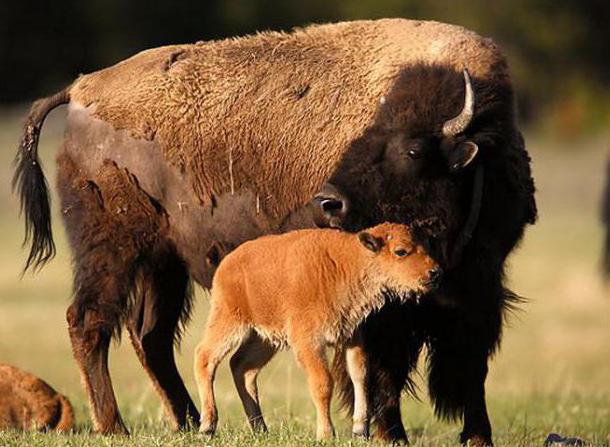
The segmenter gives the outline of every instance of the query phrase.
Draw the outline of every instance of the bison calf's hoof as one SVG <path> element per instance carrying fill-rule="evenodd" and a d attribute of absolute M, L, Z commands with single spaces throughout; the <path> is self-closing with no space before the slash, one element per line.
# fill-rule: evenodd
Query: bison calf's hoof
<path fill-rule="evenodd" d="M 352 430 L 352 436 L 356 438 L 364 438 L 368 439 L 370 435 L 369 430 L 369 424 L 365 423 L 354 423 Z"/>
<path fill-rule="evenodd" d="M 207 424 L 203 422 L 202 421 L 199 430 L 200 433 L 210 437 L 214 435 L 216 431 L 216 425 L 215 423 L 211 424 Z"/>

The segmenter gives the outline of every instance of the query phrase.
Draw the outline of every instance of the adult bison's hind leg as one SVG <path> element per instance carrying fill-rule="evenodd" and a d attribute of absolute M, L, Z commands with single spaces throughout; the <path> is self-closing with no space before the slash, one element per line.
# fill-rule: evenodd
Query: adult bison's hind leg
<path fill-rule="evenodd" d="M 68 153 L 64 151 L 58 157 L 58 184 L 62 205 L 62 213 L 73 254 L 74 274 L 74 299 L 67 312 L 67 318 L 73 350 L 90 403 L 94 428 L 101 433 L 128 433 L 119 413 L 108 369 L 108 350 L 111 337 L 119 335 L 122 321 L 126 320 L 129 300 L 133 292 L 134 280 L 142 261 L 156 244 L 164 228 L 164 215 L 156 203 L 141 190 L 136 179 L 126 170 L 109 161 L 104 162 L 94 173 L 85 174 L 85 170 L 78 167 Z"/>
<path fill-rule="evenodd" d="M 122 315 L 126 306 L 131 280 L 130 266 L 123 262 L 117 254 L 101 245 L 96 247 L 86 241 L 74 248 L 75 269 L 74 276 L 74 299 L 67 312 L 67 318 L 74 357 L 80 369 L 82 381 L 88 396 L 95 430 L 103 434 L 116 433 L 126 434 L 127 430 L 119 413 L 108 369 L 108 351 L 111 338 L 118 332 Z M 68 227 L 68 235 L 75 236 L 78 231 Z"/>
<path fill-rule="evenodd" d="M 178 258 L 170 247 L 164 247 L 157 251 L 148 265 L 142 268 L 137 277 L 137 294 L 127 326 L 132 343 L 142 364 L 152 381 L 155 389 L 161 398 L 166 412 L 174 429 L 184 428 L 190 423 L 197 425 L 199 421 L 199 413 L 190 397 L 176 366 L 174 355 L 174 341 L 178 336 L 180 320 L 188 316 L 191 296 L 189 288 L 189 276 L 184 263 Z"/>

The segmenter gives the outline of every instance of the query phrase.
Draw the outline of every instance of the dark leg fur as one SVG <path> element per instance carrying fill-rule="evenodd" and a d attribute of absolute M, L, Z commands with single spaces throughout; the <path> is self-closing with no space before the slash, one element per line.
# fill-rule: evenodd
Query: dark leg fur
<path fill-rule="evenodd" d="M 502 321 L 502 311 L 503 289 L 499 286 L 486 288 L 487 293 L 479 291 L 456 298 L 460 302 L 479 301 L 476 310 L 471 308 L 449 308 L 431 303 L 427 306 L 424 318 L 428 335 L 427 342 L 428 347 L 429 387 L 430 395 L 435 405 L 435 411 L 438 416 L 448 419 L 463 419 L 464 425 L 460 438 L 462 443 L 469 442 L 473 445 L 492 445 L 491 428 L 485 402 L 485 382 L 488 369 L 487 364 L 489 356 L 493 353 L 499 341 Z M 484 297 L 490 305 L 482 307 L 479 299 Z"/>
<path fill-rule="evenodd" d="M 119 412 L 108 370 L 108 350 L 110 341 L 112 337 L 112 333 L 107 326 L 107 319 L 92 310 L 85 311 L 85 318 L 77 316 L 83 311 L 78 309 L 78 305 L 73 304 L 68 310 L 67 317 L 74 356 L 81 373 L 81 377 L 86 389 L 92 414 L 93 423 L 96 431 L 102 434 L 129 434 Z"/>
<path fill-rule="evenodd" d="M 137 181 L 126 171 L 109 162 L 100 167 L 94 182 L 85 178 L 67 155 L 63 154 L 58 157 L 59 167 L 58 184 L 62 201 L 62 210 L 73 253 L 74 267 L 74 299 L 67 316 L 73 349 L 89 399 L 95 429 L 101 433 L 128 433 L 119 413 L 107 367 L 108 349 L 111 338 L 120 334 L 121 322 L 126 318 L 129 298 L 132 294 L 136 273 L 163 231 L 164 219 L 163 213 L 138 186 Z"/>
<path fill-rule="evenodd" d="M 155 255 L 149 266 L 143 267 L 137 278 L 137 296 L 127 325 L 132 343 L 142 364 L 152 381 L 155 389 L 159 395 L 174 429 L 181 429 L 187 427 L 189 423 L 196 425 L 199 423 L 199 414 L 188 393 L 176 366 L 174 356 L 174 341 L 184 309 L 190 307 L 189 275 L 183 263 L 175 254 L 165 250 Z"/>

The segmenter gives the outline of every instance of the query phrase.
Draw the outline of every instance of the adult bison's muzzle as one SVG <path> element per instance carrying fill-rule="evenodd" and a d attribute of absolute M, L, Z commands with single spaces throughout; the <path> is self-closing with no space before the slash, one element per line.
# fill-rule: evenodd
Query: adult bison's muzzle
<path fill-rule="evenodd" d="M 346 196 L 339 191 L 338 188 L 330 183 L 326 183 L 321 190 L 314 198 L 313 203 L 313 212 L 312 214 L 314 222 L 317 227 L 323 228 L 327 227 L 340 229 L 343 228 L 343 223 L 349 212 L 349 201 Z"/>

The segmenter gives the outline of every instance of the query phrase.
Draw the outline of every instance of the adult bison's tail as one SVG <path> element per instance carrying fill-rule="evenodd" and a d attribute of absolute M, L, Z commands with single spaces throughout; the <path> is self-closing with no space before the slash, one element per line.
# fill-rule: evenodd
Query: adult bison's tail
<path fill-rule="evenodd" d="M 69 102 L 69 87 L 52 96 L 36 101 L 32 106 L 24 127 L 23 134 L 15 162 L 15 173 L 13 179 L 13 190 L 18 193 L 21 205 L 21 211 L 25 216 L 25 234 L 24 245 L 31 243 L 30 252 L 25 266 L 24 271 L 31 267 L 38 269 L 55 256 L 55 246 L 52 235 L 50 207 L 47 184 L 38 157 L 38 140 L 44 120 L 50 111 L 60 105 Z"/>

